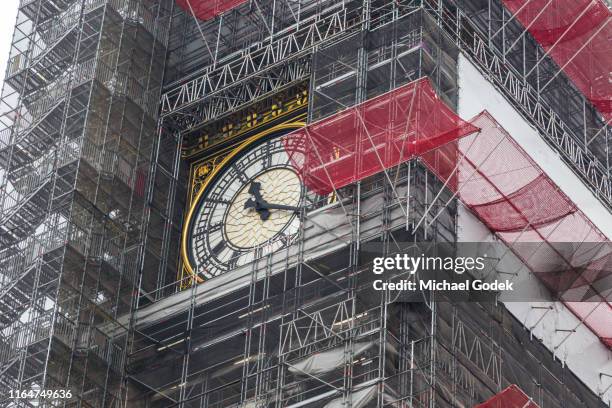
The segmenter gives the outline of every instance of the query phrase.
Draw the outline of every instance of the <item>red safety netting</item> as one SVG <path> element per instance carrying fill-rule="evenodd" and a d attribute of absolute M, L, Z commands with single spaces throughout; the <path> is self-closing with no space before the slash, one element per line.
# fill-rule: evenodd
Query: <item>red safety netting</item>
<path fill-rule="evenodd" d="M 463 121 L 440 100 L 427 80 L 421 79 L 294 132 L 284 138 L 285 148 L 308 188 L 320 194 L 327 194 L 334 190 L 382 171 L 417 156 L 470 208 L 491 231 L 498 235 L 537 277 L 609 347 L 612 342 L 612 306 L 609 302 L 612 292 L 612 246 L 608 240 L 511 137 L 486 111 L 469 122 Z"/>
<path fill-rule="evenodd" d="M 475 127 L 459 118 L 436 94 L 428 80 L 424 78 L 413 82 L 301 129 L 285 137 L 284 141 L 286 149 L 308 188 L 313 191 L 324 194 L 385 170 L 418 155 L 444 145 L 462 136 L 477 131 Z"/>
<path fill-rule="evenodd" d="M 474 408 L 539 408 L 539 405 L 535 403 L 516 385 L 511 385 L 485 402 L 478 405 Z"/>
<path fill-rule="evenodd" d="M 608 240 L 494 119 L 485 111 L 470 122 L 481 131 L 456 141 L 453 145 L 455 151 L 438 149 L 423 155 L 423 162 L 443 180 L 454 180 L 448 185 L 485 225 L 507 244 L 534 274 L 609 347 L 612 336 L 612 306 L 609 301 L 612 295 L 612 246 Z"/>
<path fill-rule="evenodd" d="M 211 19 L 219 15 L 248 1 L 249 0 L 176 0 L 176 3 L 184 10 L 189 13 L 193 12 L 196 17 L 201 20 L 206 20 Z"/>
<path fill-rule="evenodd" d="M 567 75 L 602 114 L 607 121 L 612 120 L 612 50 L 610 46 L 610 38 L 612 38 L 612 25 L 609 24 L 611 13 L 602 0 L 503 0 L 506 6 L 528 30 Z"/>

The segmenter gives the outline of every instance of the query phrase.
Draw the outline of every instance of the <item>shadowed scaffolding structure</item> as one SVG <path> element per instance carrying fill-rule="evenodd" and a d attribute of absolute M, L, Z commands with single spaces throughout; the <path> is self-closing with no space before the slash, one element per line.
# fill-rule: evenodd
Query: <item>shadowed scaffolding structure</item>
<path fill-rule="evenodd" d="M 556 70 L 553 62 L 499 1 L 368 1 L 329 1 L 295 2 L 278 0 L 246 2 L 216 17 L 197 20 L 194 4 L 175 20 L 185 34 L 173 38 L 167 92 L 162 96 L 161 140 L 184 140 L 191 155 L 197 145 L 207 149 L 237 133 L 223 129 L 241 129 L 262 124 L 260 110 L 282 111 L 282 104 L 273 98 L 279 90 L 308 89 L 308 125 L 299 140 L 284 139 L 296 162 L 311 169 L 302 176 L 313 192 L 332 193 L 333 200 L 316 202 L 301 209 L 303 231 L 293 246 L 195 286 L 169 281 L 156 287 L 150 283 L 133 316 L 133 352 L 129 365 L 136 399 L 148 400 L 151 406 L 337 406 L 344 403 L 367 407 L 400 406 L 475 406 L 515 383 L 540 406 L 600 406 L 600 402 L 581 391 L 570 371 L 560 365 L 544 347 L 529 340 L 529 332 L 500 305 L 407 302 L 367 290 L 371 285 L 367 245 L 377 244 L 377 254 L 394 255 L 397 242 L 455 242 L 457 199 L 470 174 L 458 165 L 465 154 L 458 146 L 473 135 L 475 124 L 457 119 L 457 60 L 460 52 L 499 87 L 515 109 L 550 143 L 605 203 L 608 198 L 605 129 L 586 97 L 559 80 L 568 78 L 562 73 L 539 95 L 537 90 Z M 539 229 L 573 213 L 561 200 L 552 215 L 537 218 Z M 512 231 L 520 217 L 508 212 L 512 219 L 505 225 L 499 217 L 490 220 L 501 231 Z M 489 194 L 481 202 L 481 213 L 494 212 L 495 198 Z M 525 78 L 535 53 L 545 59 Z M 440 139 L 434 144 L 418 136 L 416 128 Z M 538 177 L 531 184 L 541 190 L 550 187 L 548 181 Z M 413 82 L 424 76 L 431 80 L 429 91 Z M 524 200 L 526 188 L 506 191 Z M 322 166 L 320 158 L 308 152 L 328 151 Z M 593 348 L 603 348 L 596 337 L 589 334 Z M 424 95 L 420 114 L 414 94 Z M 327 131 L 341 135 L 336 144 Z M 436 121 L 449 126 L 436 132 Z M 571 339 L 582 338 L 580 333 L 568 332 Z M 397 95 L 394 101 L 385 100 L 386 93 Z M 438 177 L 426 164 L 448 178 Z M 244 127 L 240 115 L 250 118 Z"/>
<path fill-rule="evenodd" d="M 595 242 L 599 236 L 564 197 L 553 192 L 549 180 L 531 168 L 529 185 L 506 185 L 487 172 L 506 199 L 481 180 L 484 196 L 468 195 L 480 175 L 470 175 L 462 144 L 474 136 L 472 123 L 457 119 L 459 54 L 471 61 L 607 207 L 611 205 L 609 131 L 601 115 L 605 99 L 578 88 L 558 60 L 500 0 L 299 0 L 201 1 L 107 0 L 23 0 L 20 5 L 0 113 L 1 218 L 0 225 L 0 388 L 73 387 L 76 405 L 108 407 L 340 406 L 476 406 L 514 383 L 542 407 L 601 406 L 610 389 L 609 377 L 579 378 L 540 343 L 500 304 L 414 301 L 372 293 L 368 244 L 380 254 L 395 255 L 399 240 L 417 252 L 440 242 L 455 248 L 459 196 L 501 236 L 518 240 L 512 247 L 527 260 L 526 237 L 573 225 Z M 177 251 L 188 172 L 180 154 L 238 140 L 237 134 L 278 116 L 296 94 L 308 122 L 322 131 L 311 132 L 321 150 L 330 140 L 318 137 L 331 128 L 346 138 L 356 131 L 365 161 L 350 153 L 351 144 L 333 147 L 330 157 L 350 166 L 329 165 L 338 177 L 329 182 L 323 166 L 310 159 L 311 181 L 333 196 L 301 209 L 303 233 L 287 251 L 266 254 L 251 265 L 192 287 L 175 279 L 180 266 Z M 550 273 L 551 264 L 535 265 L 548 286 L 574 308 L 596 306 L 606 261 L 605 252 L 593 242 L 599 262 L 585 262 L 585 246 L 576 247 L 558 275 Z M 570 340 L 584 340 L 584 322 L 596 330 L 602 302 L 565 333 Z M 556 198 L 545 217 L 540 206 L 528 211 L 527 197 Z M 586 296 L 595 302 L 572 305 L 569 301 Z M 542 243 L 542 248 L 566 249 L 556 244 Z M 591 349 L 603 348 L 593 335 Z M 394 101 L 384 100 L 386 92 L 397 95 Z M 380 120 L 379 110 L 394 113 Z"/>

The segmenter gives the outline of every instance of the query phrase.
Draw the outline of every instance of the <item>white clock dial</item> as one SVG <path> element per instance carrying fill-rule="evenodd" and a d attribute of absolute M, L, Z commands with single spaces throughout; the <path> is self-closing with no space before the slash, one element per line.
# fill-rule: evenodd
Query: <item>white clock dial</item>
<path fill-rule="evenodd" d="M 264 220 L 255 208 L 245 208 L 245 203 L 253 197 L 249 192 L 250 184 L 245 186 L 236 196 L 226 212 L 224 225 L 226 238 L 231 245 L 238 248 L 252 248 L 260 246 L 270 241 L 280 233 L 284 231 L 289 235 L 297 233 L 299 222 L 294 212 L 285 210 L 270 210 L 270 217 Z M 261 185 L 261 194 L 266 202 L 279 204 L 297 208 L 300 204 L 302 192 L 302 184 L 296 172 L 291 169 L 283 167 L 276 167 L 259 173 L 253 180 Z"/>
<path fill-rule="evenodd" d="M 300 223 L 298 210 L 305 200 L 305 190 L 299 177 L 291 164 L 280 137 L 255 141 L 226 163 L 199 195 L 188 224 L 186 250 L 189 263 L 194 272 L 205 278 L 217 276 L 230 270 L 253 261 L 267 253 L 281 249 L 292 243 L 299 232 Z"/>

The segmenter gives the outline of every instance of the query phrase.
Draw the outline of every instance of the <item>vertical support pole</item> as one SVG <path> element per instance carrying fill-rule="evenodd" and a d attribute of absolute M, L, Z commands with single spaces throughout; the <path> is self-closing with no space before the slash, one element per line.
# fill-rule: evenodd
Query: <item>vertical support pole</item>
<path fill-rule="evenodd" d="M 178 384 L 179 390 L 179 408 L 184 408 L 189 406 L 185 401 L 187 397 L 188 380 L 189 372 L 189 362 L 191 351 L 192 332 L 195 313 L 197 289 L 199 286 L 195 284 L 190 287 L 190 302 L 185 329 L 184 354 L 182 360 L 181 382 Z M 198 275 L 198 270 L 196 266 L 195 274 Z"/>
<path fill-rule="evenodd" d="M 506 63 L 506 57 L 507 53 L 506 46 L 506 9 L 502 6 L 500 6 L 501 10 L 501 14 L 502 22 L 501 20 L 502 28 L 502 61 L 505 65 Z"/>
<path fill-rule="evenodd" d="M 430 300 L 431 310 L 431 323 L 430 334 L 431 338 L 430 345 L 430 364 L 431 368 L 430 379 L 430 386 L 431 397 L 429 401 L 430 408 L 435 408 L 435 394 L 436 372 L 436 344 L 437 340 L 436 335 L 437 321 L 436 308 L 435 291 L 432 291 Z"/>
<path fill-rule="evenodd" d="M 407 178 L 406 201 L 406 221 L 405 230 L 410 232 L 410 225 L 411 219 L 410 221 L 411 210 L 410 212 L 411 206 L 411 197 L 412 175 L 412 160 L 407 162 Z"/>
<path fill-rule="evenodd" d="M 414 352 L 415 340 L 411 340 L 410 351 L 410 392 L 409 390 L 410 406 L 414 406 L 414 373 L 415 367 L 414 356 Z"/>
<path fill-rule="evenodd" d="M 607 173 L 608 178 L 609 180 L 612 176 L 612 168 L 610 159 L 611 151 L 612 148 L 610 142 L 610 138 L 612 137 L 611 130 L 610 126 L 606 126 L 604 134 L 605 138 L 606 163 Z"/>
<path fill-rule="evenodd" d="M 583 142 L 586 149 L 588 149 L 588 134 L 587 136 L 588 131 L 587 127 L 586 118 L 587 105 L 586 98 L 584 98 L 583 97 L 581 106 L 582 110 L 582 119 L 583 127 L 582 125 L 583 137 Z"/>

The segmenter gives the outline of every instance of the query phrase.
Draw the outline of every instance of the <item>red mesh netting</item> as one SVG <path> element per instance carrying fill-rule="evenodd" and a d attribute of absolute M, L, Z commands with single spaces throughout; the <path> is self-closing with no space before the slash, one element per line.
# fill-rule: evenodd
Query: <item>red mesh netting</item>
<path fill-rule="evenodd" d="M 462 120 L 442 101 L 438 97 L 427 79 L 420 79 L 330 117 L 309 125 L 285 137 L 284 141 L 286 149 L 308 188 L 313 191 L 324 194 L 375 174 L 477 130 L 474 126 Z"/>
<path fill-rule="evenodd" d="M 423 155 L 424 163 L 444 181 L 452 177 L 456 181 L 447 184 L 469 208 L 500 238 L 553 293 L 607 344 L 612 336 L 612 306 L 609 302 L 612 291 L 612 246 L 609 241 L 539 167 L 529 156 L 487 112 L 483 112 L 470 122 L 481 131 L 456 141 L 452 152 L 436 150 Z"/>
<path fill-rule="evenodd" d="M 249 0 L 176 0 L 177 5 L 190 14 L 193 8 L 193 13 L 198 19 L 203 20 L 211 19 L 223 13 L 248 1 Z"/>
<path fill-rule="evenodd" d="M 503 0 L 506 6 L 528 30 L 583 93 L 602 114 L 607 122 L 612 119 L 612 51 L 610 47 L 610 38 L 612 38 L 612 25 L 609 24 L 611 13 L 602 0 Z"/>
<path fill-rule="evenodd" d="M 421 79 L 296 131 L 284 138 L 285 147 L 308 188 L 321 194 L 325 194 L 417 156 L 421 157 L 425 163 L 500 239 L 504 241 L 535 275 L 608 346 L 612 337 L 612 306 L 608 301 L 612 293 L 612 247 L 607 239 L 488 113 L 484 112 L 468 123 L 459 118 L 439 99 L 428 81 Z"/>
<path fill-rule="evenodd" d="M 539 408 L 539 405 L 530 400 L 530 399 L 517 385 L 511 385 L 485 402 L 478 405 L 474 408 Z"/>

